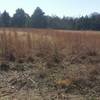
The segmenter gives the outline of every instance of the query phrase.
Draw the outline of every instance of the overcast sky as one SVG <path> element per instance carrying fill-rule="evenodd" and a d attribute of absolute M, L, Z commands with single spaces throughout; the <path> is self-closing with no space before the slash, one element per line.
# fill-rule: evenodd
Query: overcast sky
<path fill-rule="evenodd" d="M 64 16 L 69 16 L 76 17 L 76 16 L 78 17 L 84 15 L 89 14 L 93 12 L 100 12 L 100 0 L 0 0 L 0 9 L 1 13 L 5 10 L 6 10 L 10 13 L 11 17 L 15 12 L 16 9 L 18 8 L 22 8 L 26 11 L 25 12 L 31 15 L 36 7 L 39 6 L 46 14 L 47 15 L 56 15 L 61 17 Z"/>

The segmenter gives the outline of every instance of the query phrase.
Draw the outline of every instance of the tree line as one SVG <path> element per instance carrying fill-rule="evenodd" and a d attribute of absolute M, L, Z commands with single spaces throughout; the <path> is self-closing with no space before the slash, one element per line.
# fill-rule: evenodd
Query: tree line
<path fill-rule="evenodd" d="M 14 15 L 13 16 L 12 18 L 7 11 L 5 11 L 1 14 L 0 15 L 0 27 L 21 27 L 19 28 L 24 27 L 22 28 L 26 27 L 29 28 L 27 27 L 34 28 L 45 28 L 60 29 L 76 30 L 100 30 L 100 14 L 98 13 L 93 13 L 90 15 L 83 16 L 75 18 L 71 17 L 65 17 L 61 18 L 57 16 L 49 16 L 45 15 L 45 14 L 41 8 L 37 7 L 31 16 L 30 16 L 26 13 L 25 12 L 21 7 L 21 9 L 17 9 Z"/>

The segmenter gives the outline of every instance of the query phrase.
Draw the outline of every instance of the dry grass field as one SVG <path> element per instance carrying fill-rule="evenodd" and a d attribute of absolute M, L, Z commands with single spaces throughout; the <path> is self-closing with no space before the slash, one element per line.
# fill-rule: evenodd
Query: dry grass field
<path fill-rule="evenodd" d="M 100 32 L 98 31 L 74 31 L 56 30 L 46 29 L 48 30 L 40 29 L 27 29 L 1 28 L 0 31 L 0 100 L 100 100 Z"/>

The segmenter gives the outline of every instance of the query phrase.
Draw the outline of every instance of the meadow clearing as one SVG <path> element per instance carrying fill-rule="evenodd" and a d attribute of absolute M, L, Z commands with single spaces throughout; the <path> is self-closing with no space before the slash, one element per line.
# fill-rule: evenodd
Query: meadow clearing
<path fill-rule="evenodd" d="M 100 32 L 98 31 L 77 31 L 63 30 L 41 29 L 31 29 L 23 28 L 25 29 L 17 28 L 1 28 L 0 31 L 0 100 L 100 100 Z"/>

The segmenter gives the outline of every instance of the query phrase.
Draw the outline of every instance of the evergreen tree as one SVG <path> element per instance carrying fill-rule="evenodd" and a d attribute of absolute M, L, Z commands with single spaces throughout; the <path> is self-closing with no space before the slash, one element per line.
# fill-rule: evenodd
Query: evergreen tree
<path fill-rule="evenodd" d="M 37 7 L 34 12 L 32 16 L 31 17 L 31 24 L 33 28 L 46 28 L 47 24 L 46 20 L 46 16 L 44 15 L 45 13 L 38 7 Z"/>

